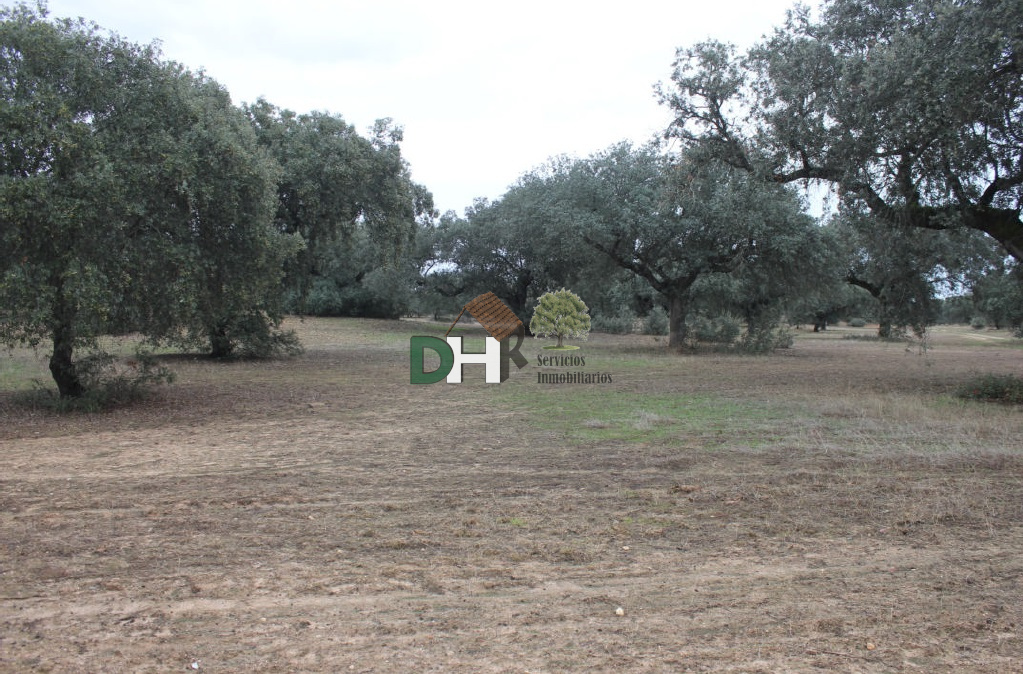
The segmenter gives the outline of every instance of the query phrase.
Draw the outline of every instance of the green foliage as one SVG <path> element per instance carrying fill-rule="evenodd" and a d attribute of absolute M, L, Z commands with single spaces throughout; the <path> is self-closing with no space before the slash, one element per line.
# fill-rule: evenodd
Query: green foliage
<path fill-rule="evenodd" d="M 741 321 L 733 316 L 721 315 L 711 318 L 701 315 L 697 315 L 692 318 L 689 328 L 689 335 L 694 342 L 727 345 L 733 344 L 740 336 L 742 329 Z"/>
<path fill-rule="evenodd" d="M 562 347 L 564 337 L 586 339 L 591 327 L 591 321 L 586 304 L 574 293 L 563 288 L 557 291 L 546 293 L 540 297 L 534 311 L 529 327 L 534 336 L 543 337 L 553 336 L 557 338 L 557 347 Z"/>
<path fill-rule="evenodd" d="M 338 283 L 335 279 L 321 277 L 314 280 L 304 304 L 305 313 L 316 316 L 343 316 L 396 319 L 409 311 L 409 286 L 400 283 L 391 270 L 381 268 L 372 270 L 357 281 L 353 281 L 350 285 Z"/>
<path fill-rule="evenodd" d="M 865 327 L 867 323 L 865 319 L 857 317 L 853 317 L 855 318 L 850 318 L 847 322 L 848 326 L 857 328 L 861 328 Z"/>
<path fill-rule="evenodd" d="M 449 270 L 434 279 L 433 289 L 446 297 L 459 297 L 463 302 L 485 292 L 495 292 L 524 323 L 529 320 L 532 307 L 542 294 L 552 289 L 567 286 L 591 288 L 599 284 L 592 281 L 602 271 L 594 251 L 580 247 L 577 240 L 564 236 L 550 225 L 562 210 L 554 192 L 549 189 L 548 177 L 562 165 L 556 161 L 551 165 L 525 174 L 497 201 L 477 200 L 462 219 L 450 211 L 443 216 L 435 233 L 434 263 Z"/>
<path fill-rule="evenodd" d="M 970 326 L 975 330 L 982 330 L 987 327 L 987 323 L 985 319 L 981 316 L 974 316 L 970 322 Z"/>
<path fill-rule="evenodd" d="M 608 334 L 629 334 L 633 332 L 636 320 L 636 315 L 626 310 L 613 314 L 598 314 L 592 317 L 591 324 L 592 331 Z"/>
<path fill-rule="evenodd" d="M 595 258 L 591 258 L 586 266 L 581 272 L 576 289 L 581 296 L 586 296 L 591 315 L 595 321 L 600 317 L 612 317 L 620 315 L 629 320 L 627 331 L 631 331 L 637 317 L 647 315 L 654 307 L 659 305 L 659 295 L 643 279 L 612 263 L 607 256 L 600 254 Z"/>
<path fill-rule="evenodd" d="M 981 234 L 972 230 L 942 231 L 924 230 L 884 223 L 854 203 L 846 201 L 835 216 L 828 222 L 827 228 L 845 265 L 845 282 L 869 295 L 875 303 L 872 311 L 878 319 L 880 336 L 887 337 L 910 329 L 920 337 L 929 325 L 937 321 L 941 307 L 936 297 L 941 289 L 953 290 L 987 267 L 995 254 L 990 242 Z"/>
<path fill-rule="evenodd" d="M 183 220 L 183 196 L 178 190 L 191 176 L 179 162 L 179 139 L 169 132 L 164 119 L 180 96 L 181 71 L 158 62 L 152 48 L 129 44 L 81 21 L 48 21 L 33 9 L 23 5 L 0 10 L 0 95 L 5 122 L 0 127 L 0 304 L 7 314 L 0 326 L 0 341 L 8 345 L 53 342 L 50 368 L 61 396 L 82 396 L 86 384 L 73 353 L 94 344 L 96 337 L 114 325 L 124 313 L 138 314 L 167 306 L 167 292 L 180 289 L 167 271 L 178 269 L 184 250 L 166 222 Z"/>
<path fill-rule="evenodd" d="M 301 249 L 301 239 L 273 227 L 277 165 L 258 147 L 249 120 L 232 106 L 227 92 L 211 79 L 160 60 L 155 48 L 131 44 L 82 21 L 49 20 L 34 10 L 21 5 L 0 10 L 0 101 L 5 119 L 0 128 L 0 306 L 4 307 L 0 342 L 10 345 L 53 341 L 50 369 L 62 397 L 80 397 L 99 383 L 89 375 L 87 361 L 75 358 L 76 351 L 94 345 L 98 336 L 110 332 L 139 332 L 154 343 L 169 342 L 209 349 L 218 356 L 255 348 L 280 324 L 280 281 L 283 265 Z"/>
<path fill-rule="evenodd" d="M 643 324 L 643 334 L 656 335 L 660 336 L 669 334 L 669 317 L 666 311 L 660 306 L 655 306 L 645 318 Z"/>
<path fill-rule="evenodd" d="M 321 316 L 346 316 L 395 319 L 410 312 L 413 293 L 420 276 L 421 257 L 417 256 L 420 246 L 418 241 L 396 263 L 382 262 L 381 254 L 364 231 L 356 231 L 347 243 L 337 242 L 321 251 L 319 272 L 311 278 L 306 296 L 302 298 L 294 289 L 287 304 L 293 312 Z"/>
<path fill-rule="evenodd" d="M 230 358 L 259 359 L 298 355 L 303 349 L 294 331 L 280 329 L 278 321 L 258 311 L 235 314 L 231 319 L 222 323 L 220 330 L 210 336 L 211 347 L 210 355 L 215 358 Z"/>
<path fill-rule="evenodd" d="M 938 323 L 955 325 L 958 324 L 969 324 L 976 313 L 974 306 L 973 298 L 968 295 L 956 295 L 939 299 L 939 304 L 940 310 L 938 319 Z"/>
<path fill-rule="evenodd" d="M 999 329 L 1006 327 L 1014 328 L 1017 334 L 1023 333 L 1023 265 L 999 260 L 972 282 L 973 309 L 986 319 L 988 323 Z"/>
<path fill-rule="evenodd" d="M 292 290 L 298 312 L 360 314 L 344 296 L 373 297 L 373 290 L 349 288 L 360 284 L 363 277 L 375 269 L 404 265 L 415 252 L 412 247 L 418 231 L 434 217 L 432 195 L 422 186 L 414 183 L 399 147 L 403 132 L 388 119 L 377 120 L 369 139 L 359 135 L 341 116 L 324 112 L 301 114 L 278 108 L 261 99 L 245 109 L 260 145 L 282 166 L 274 208 L 276 229 L 300 237 L 306 243 L 289 269 L 284 283 Z M 315 311 L 304 304 L 312 299 Z M 365 305 L 367 300 L 357 300 L 355 305 Z M 315 286 L 318 297 L 311 298 Z"/>
<path fill-rule="evenodd" d="M 285 266 L 305 247 L 300 235 L 284 233 L 274 226 L 275 192 L 280 169 L 257 143 L 255 133 L 246 116 L 232 105 L 227 92 L 213 82 L 196 77 L 182 94 L 183 113 L 177 119 L 177 131 L 186 142 L 180 143 L 181 163 L 190 167 L 194 177 L 185 190 L 190 214 L 189 221 L 180 223 L 176 236 L 189 250 L 188 264 L 181 270 L 178 281 L 192 290 L 190 303 L 177 296 L 174 326 L 162 339 L 184 347 L 203 349 L 215 357 L 250 356 L 270 356 L 293 350 L 295 337 L 280 333 L 279 327 L 284 315 L 281 288 Z"/>
<path fill-rule="evenodd" d="M 843 212 L 830 229 L 840 257 L 831 280 L 792 309 L 797 320 L 807 317 L 819 326 L 855 306 L 834 284 L 839 278 L 872 296 L 881 336 L 892 336 L 910 329 L 919 336 L 938 316 L 937 287 L 957 291 L 992 260 L 987 234 L 1017 259 L 1023 252 L 1020 146 L 1023 101 L 1019 63 L 1023 10 L 1018 2 L 961 3 L 950 0 L 825 0 L 816 20 L 804 6 L 791 11 L 785 24 L 744 55 L 728 45 L 710 41 L 678 52 L 671 88 L 661 88 L 662 101 L 676 113 L 668 134 L 703 153 L 772 183 L 823 182 L 838 190 Z M 1000 314 L 1003 305 L 996 300 L 991 311 Z"/>
<path fill-rule="evenodd" d="M 81 412 L 94 413 L 141 400 L 150 394 L 154 386 L 171 383 L 174 378 L 172 373 L 158 362 L 150 352 L 140 351 L 133 358 L 120 359 L 106 352 L 94 352 L 76 362 L 77 370 L 82 380 L 84 391 L 79 397 L 62 397 L 40 384 L 32 391 L 20 396 L 20 403 L 60 412 Z"/>
<path fill-rule="evenodd" d="M 710 42 L 679 50 L 670 88 L 661 88 L 662 99 L 676 115 L 667 133 L 687 145 L 694 144 L 731 165 L 775 182 L 826 181 L 886 224 L 930 229 L 965 227 L 988 233 L 1017 259 L 1023 258 L 1023 235 L 1020 148 L 1023 93 L 1020 65 L 1023 36 L 1023 4 L 1016 1 L 962 2 L 951 0 L 825 0 L 817 13 L 802 5 L 789 13 L 787 22 L 743 55 L 728 45 Z"/>
<path fill-rule="evenodd" d="M 958 396 L 965 399 L 1013 404 L 1023 404 L 1023 378 L 1011 375 L 986 374 L 977 377 L 963 385 L 957 392 Z"/>
<path fill-rule="evenodd" d="M 756 354 L 765 354 L 777 349 L 783 349 L 791 347 L 793 342 L 793 337 L 787 326 L 782 326 L 777 319 L 769 316 L 758 316 L 758 320 L 747 323 L 747 328 L 739 344 L 739 349 L 745 353 Z"/>
<path fill-rule="evenodd" d="M 698 300 L 697 284 L 714 275 L 732 279 L 716 298 L 744 318 L 752 329 L 780 320 L 785 299 L 812 287 L 826 265 L 823 246 L 811 219 L 800 214 L 798 199 L 785 189 L 768 187 L 719 161 L 704 161 L 695 153 L 670 158 L 652 146 L 637 149 L 624 142 L 585 160 L 559 158 L 524 176 L 499 202 L 478 201 L 463 220 L 447 213 L 435 231 L 436 259 L 447 263 L 447 269 L 426 275 L 423 283 L 444 297 L 471 296 L 491 289 L 519 315 L 538 292 L 571 282 L 594 297 L 594 330 L 631 333 L 636 315 L 650 315 L 656 304 L 667 304 L 669 344 L 678 345 L 685 339 L 686 315 Z M 664 330 L 663 315 L 654 312 L 650 329 Z"/>
<path fill-rule="evenodd" d="M 762 309 L 777 303 L 783 295 L 802 285 L 799 274 L 815 275 L 817 267 L 803 259 L 812 247 L 815 233 L 812 221 L 800 213 L 798 201 L 785 189 L 767 186 L 717 161 L 704 161 L 698 153 L 686 152 L 678 157 L 667 157 L 652 147 L 636 149 L 621 143 L 586 160 L 568 164 L 548 179 L 549 190 L 562 207 L 554 226 L 565 236 L 577 237 L 649 286 L 669 308 L 669 345 L 680 346 L 686 338 L 686 316 L 694 306 L 696 284 L 711 275 L 732 276 L 746 291 L 746 297 L 763 292 L 743 309 L 753 321 Z"/>

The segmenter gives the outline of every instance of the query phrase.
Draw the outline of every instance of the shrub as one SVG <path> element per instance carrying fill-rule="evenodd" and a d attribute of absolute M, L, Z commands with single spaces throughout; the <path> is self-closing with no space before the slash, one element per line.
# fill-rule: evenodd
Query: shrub
<path fill-rule="evenodd" d="M 591 331 L 611 334 L 628 334 L 633 332 L 636 316 L 630 312 L 624 311 L 613 315 L 597 315 L 592 317 L 591 322 Z"/>
<path fill-rule="evenodd" d="M 329 278 L 315 280 L 305 300 L 304 304 L 300 304 L 298 295 L 292 295 L 288 308 L 292 311 L 317 316 L 343 316 L 396 319 L 406 313 L 409 305 L 407 297 L 396 291 L 390 292 L 388 289 L 391 279 L 384 274 L 372 272 L 360 283 L 341 286 Z"/>
<path fill-rule="evenodd" d="M 26 404 L 60 412 L 97 412 L 139 400 L 149 393 L 154 385 L 173 382 L 173 375 L 165 366 L 159 365 L 151 353 L 139 352 L 132 358 L 120 360 L 105 352 L 98 352 L 77 360 L 76 365 L 85 391 L 82 396 L 75 398 L 63 398 L 37 381 L 36 388 L 22 399 Z"/>
<path fill-rule="evenodd" d="M 786 328 L 775 328 L 773 329 L 747 331 L 739 345 L 739 349 L 744 352 L 754 354 L 765 354 L 777 349 L 786 349 L 792 346 L 794 339 L 790 330 Z"/>
<path fill-rule="evenodd" d="M 246 334 L 243 341 L 240 341 L 236 354 L 238 358 L 247 359 L 265 359 L 300 355 L 304 350 L 296 333 L 292 330 L 269 329 Z"/>
<path fill-rule="evenodd" d="M 962 386 L 956 395 L 965 399 L 1015 404 L 1023 404 L 1023 378 L 1010 375 L 1003 375 L 987 374 L 978 377 Z"/>
<path fill-rule="evenodd" d="M 971 320 L 970 325 L 972 329 L 979 330 L 984 330 L 987 326 L 986 320 L 981 316 L 974 316 Z"/>
<path fill-rule="evenodd" d="M 669 317 L 666 311 L 660 306 L 655 306 L 647 316 L 644 321 L 643 326 L 643 333 L 649 335 L 669 335 Z"/>
<path fill-rule="evenodd" d="M 846 322 L 849 327 L 861 328 L 866 326 L 866 319 L 855 317 L 851 318 Z"/>
<path fill-rule="evenodd" d="M 734 343 L 741 333 L 742 325 L 739 320 L 731 316 L 726 315 L 716 317 L 712 319 L 701 316 L 696 317 L 689 323 L 689 336 L 693 341 L 729 345 Z"/>
<path fill-rule="evenodd" d="M 252 359 L 273 358 L 298 355 L 303 350 L 299 340 L 294 331 L 280 329 L 277 321 L 259 312 L 250 312 L 235 319 L 225 332 L 231 347 L 224 356 L 232 358 Z M 214 349 L 214 355 L 219 356 Z"/>

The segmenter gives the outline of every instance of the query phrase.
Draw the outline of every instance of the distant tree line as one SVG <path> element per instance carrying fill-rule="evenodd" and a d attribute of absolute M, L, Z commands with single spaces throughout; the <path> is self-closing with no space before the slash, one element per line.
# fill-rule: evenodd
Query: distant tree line
<path fill-rule="evenodd" d="M 431 302 L 491 288 L 520 314 L 543 292 L 563 286 L 575 289 L 593 309 L 595 329 L 631 329 L 642 315 L 649 331 L 667 331 L 672 346 L 693 338 L 741 337 L 745 347 L 761 350 L 780 343 L 776 328 L 783 322 L 807 322 L 821 328 L 838 319 L 860 317 L 877 321 L 880 337 L 895 337 L 952 316 L 948 308 L 969 306 L 970 321 L 1019 329 L 1023 321 L 1023 219 L 1023 4 L 1012 0 L 826 0 L 815 14 L 805 7 L 792 9 L 785 24 L 744 53 L 714 40 L 678 50 L 670 82 L 659 87 L 660 100 L 674 114 L 661 145 L 637 148 L 622 144 L 586 159 L 559 158 L 526 175 L 497 203 L 479 202 L 462 217 L 447 213 L 433 233 L 438 266 L 422 283 L 434 293 Z M 837 205 L 823 223 L 809 223 L 795 187 L 826 186 Z"/>
<path fill-rule="evenodd" d="M 280 328 L 286 313 L 393 318 L 408 314 L 450 316 L 479 293 L 494 292 L 528 325 L 539 296 L 562 287 L 573 290 L 589 305 L 594 330 L 664 334 L 672 347 L 709 340 L 761 352 L 787 343 L 785 326 L 802 322 L 820 329 L 841 318 L 876 320 L 882 338 L 923 331 L 935 321 L 956 319 L 1018 329 L 1023 325 L 1023 5 L 1013 0 L 825 0 L 816 13 L 796 7 L 783 25 L 746 52 L 712 41 L 679 50 L 669 82 L 659 85 L 659 98 L 672 115 L 663 137 L 642 146 L 621 142 L 588 157 L 556 157 L 525 173 L 497 201 L 479 199 L 463 213 L 436 214 L 429 190 L 413 181 L 401 153 L 402 129 L 384 118 L 363 136 L 336 113 L 297 114 L 262 99 L 239 108 L 215 80 L 162 59 L 154 47 L 132 44 L 87 22 L 47 18 L 44 9 L 20 5 L 0 10 L 0 344 L 52 344 L 50 368 L 62 397 L 82 394 L 81 354 L 94 351 L 104 333 L 140 333 L 149 345 L 173 345 L 219 356 L 266 356 L 298 350 L 296 337 Z M 810 218 L 802 186 L 827 187 L 834 201 L 823 221 Z"/>

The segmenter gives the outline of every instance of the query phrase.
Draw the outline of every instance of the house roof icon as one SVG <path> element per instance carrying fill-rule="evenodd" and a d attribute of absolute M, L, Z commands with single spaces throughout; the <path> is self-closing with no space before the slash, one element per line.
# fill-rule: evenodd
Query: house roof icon
<path fill-rule="evenodd" d="M 517 332 L 523 327 L 523 323 L 508 306 L 503 303 L 493 292 L 488 292 L 477 297 L 465 304 L 462 310 L 445 335 L 445 339 L 466 310 L 491 336 L 500 341 Z"/>

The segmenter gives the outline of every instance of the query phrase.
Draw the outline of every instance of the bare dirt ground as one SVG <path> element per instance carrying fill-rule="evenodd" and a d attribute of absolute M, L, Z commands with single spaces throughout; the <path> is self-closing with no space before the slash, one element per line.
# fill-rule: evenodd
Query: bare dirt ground
<path fill-rule="evenodd" d="M 594 387 L 539 385 L 532 341 L 523 349 L 531 364 L 500 386 L 486 385 L 469 368 L 465 385 L 408 385 L 408 336 L 444 333 L 444 325 L 318 320 L 295 324 L 308 348 L 305 356 L 283 362 L 218 364 L 183 358 L 172 359 L 179 380 L 150 400 L 106 414 L 61 416 L 17 406 L 13 392 L 0 394 L 0 671 L 109 672 L 546 672 L 589 671 L 668 672 L 1017 672 L 1023 670 L 1023 411 L 956 400 L 949 392 L 976 371 L 1023 373 L 1023 352 L 1008 340 L 935 333 L 930 348 L 843 340 L 840 333 L 799 336 L 793 348 L 769 357 L 664 353 L 651 337 L 591 335 L 584 370 L 613 373 L 613 383 Z"/>

